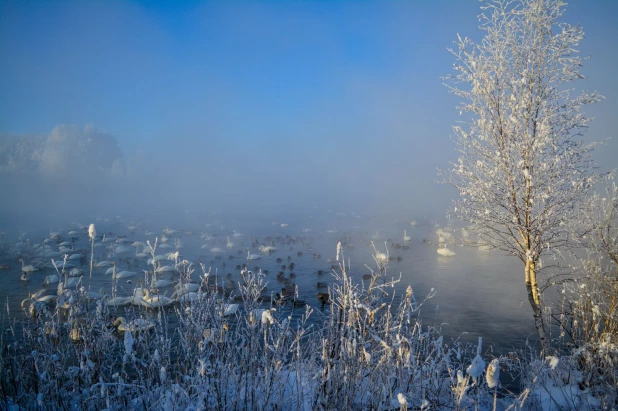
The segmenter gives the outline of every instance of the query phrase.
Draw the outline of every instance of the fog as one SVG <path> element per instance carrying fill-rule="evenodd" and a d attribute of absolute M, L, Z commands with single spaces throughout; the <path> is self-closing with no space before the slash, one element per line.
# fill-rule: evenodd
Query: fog
<path fill-rule="evenodd" d="M 394 217 L 442 219 L 455 190 L 437 183 L 436 168 L 445 168 L 457 157 L 449 135 L 458 118 L 457 99 L 448 93 L 439 77 L 448 74 L 454 60 L 446 50 L 459 33 L 479 38 L 476 28 L 477 3 L 441 1 L 422 4 L 415 2 L 318 3 L 186 4 L 173 9 L 164 6 L 102 2 L 47 4 L 3 2 L 0 8 L 0 205 L 5 219 L 12 215 L 54 219 L 59 213 L 112 214 L 153 211 L 171 213 L 191 210 L 272 215 L 316 209 L 390 215 Z M 571 5 L 565 20 L 583 25 L 588 35 L 581 52 L 592 55 L 585 68 L 586 86 L 598 90 L 608 98 L 591 111 L 599 119 L 585 136 L 591 140 L 602 140 L 615 134 L 618 90 L 613 72 L 618 51 L 616 28 L 609 19 L 617 5 L 602 6 L 577 1 Z M 599 166 L 606 169 L 617 166 L 618 146 L 612 139 L 598 155 Z"/>

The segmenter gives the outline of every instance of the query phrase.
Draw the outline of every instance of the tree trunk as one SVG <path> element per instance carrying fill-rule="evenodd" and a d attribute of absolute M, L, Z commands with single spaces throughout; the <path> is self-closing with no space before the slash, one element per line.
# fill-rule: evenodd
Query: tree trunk
<path fill-rule="evenodd" d="M 536 275 L 535 261 L 529 260 L 526 262 L 525 273 L 526 285 L 528 293 L 529 301 L 533 310 L 533 315 L 541 346 L 542 352 L 545 352 L 549 345 L 549 343 L 546 337 L 543 316 Z"/>

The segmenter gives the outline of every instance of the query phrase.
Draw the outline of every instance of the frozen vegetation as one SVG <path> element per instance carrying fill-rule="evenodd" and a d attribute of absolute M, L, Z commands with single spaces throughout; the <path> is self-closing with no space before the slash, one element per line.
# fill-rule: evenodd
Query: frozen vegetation
<path fill-rule="evenodd" d="M 123 310 L 109 303 L 109 297 L 88 291 L 88 272 L 76 289 L 65 289 L 61 283 L 52 299 L 34 296 L 22 305 L 29 317 L 19 322 L 6 313 L 2 325 L 0 367 L 0 392 L 3 409 L 116 409 L 161 410 L 184 409 L 441 409 L 608 409 L 616 406 L 616 374 L 615 291 L 606 290 L 606 275 L 615 275 L 615 264 L 608 273 L 604 265 L 591 258 L 579 261 L 587 274 L 584 281 L 563 283 L 561 335 L 556 341 L 556 349 L 540 358 L 531 346 L 519 353 L 496 357 L 483 351 L 481 338 L 475 347 L 454 340 L 446 341 L 434 327 L 423 326 L 419 315 L 426 299 L 417 300 L 410 285 L 403 295 L 395 295 L 393 285 L 399 281 L 388 274 L 388 250 L 381 252 L 374 247 L 374 267 L 369 278 L 360 284 L 354 282 L 340 242 L 337 247 L 338 268 L 332 272 L 335 280 L 321 299 L 325 311 L 318 311 L 308 305 L 296 304 L 294 292 L 282 299 L 266 298 L 266 274 L 242 269 L 238 299 L 222 293 L 223 287 L 205 267 L 199 267 L 201 282 L 196 288 L 190 287 L 194 266 L 174 252 L 168 256 L 180 278 L 177 296 L 168 308 L 158 306 L 148 294 L 153 272 L 165 262 L 155 259 L 158 241 L 150 247 L 153 270 L 140 275 L 132 298 L 148 301 Z M 521 389 L 513 393 L 500 385 L 500 376 L 521 381 Z M 57 264 L 62 283 L 68 279 L 63 261 Z M 96 229 L 92 224 L 89 229 L 92 250 L 95 245 Z M 584 297 L 576 291 L 584 287 L 595 291 Z M 303 312 L 299 320 L 292 320 L 292 309 Z M 599 215 L 613 210 L 606 200 Z"/>

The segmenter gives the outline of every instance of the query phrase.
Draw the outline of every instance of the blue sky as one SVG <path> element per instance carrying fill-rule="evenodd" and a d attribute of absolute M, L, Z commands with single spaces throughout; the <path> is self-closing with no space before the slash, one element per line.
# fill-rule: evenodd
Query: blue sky
<path fill-rule="evenodd" d="M 449 73 L 454 60 L 446 50 L 459 33 L 478 39 L 477 19 L 479 1 L 332 1 L 196 2 L 0 2 L 0 133 L 48 134 L 57 124 L 91 124 L 114 135 L 127 158 L 140 149 L 173 165 L 178 177 L 207 174 L 236 181 L 267 180 L 274 185 L 291 186 L 310 178 L 315 186 L 332 182 L 332 191 L 347 184 L 359 192 L 370 191 L 378 197 L 433 190 L 445 199 L 456 194 L 444 188 L 435 188 L 436 167 L 447 167 L 454 154 L 449 135 L 459 113 L 454 108 L 457 101 L 442 84 L 440 77 Z M 570 1 L 565 21 L 583 25 L 588 37 L 581 45 L 582 54 L 591 56 L 583 71 L 588 78 L 577 87 L 596 89 L 608 98 L 590 111 L 598 118 L 587 137 L 596 140 L 615 137 L 599 155 L 600 163 L 617 166 L 618 88 L 615 73 L 618 61 L 618 1 Z M 410 194 L 398 197 L 402 203 L 418 200 Z"/>

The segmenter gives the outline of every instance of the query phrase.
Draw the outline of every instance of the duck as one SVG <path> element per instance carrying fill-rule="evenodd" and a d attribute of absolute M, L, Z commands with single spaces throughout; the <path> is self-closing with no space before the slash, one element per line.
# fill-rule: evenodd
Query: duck
<path fill-rule="evenodd" d="M 323 304 L 330 304 L 331 300 L 330 299 L 330 295 L 327 293 L 318 293 L 318 300 Z"/>

